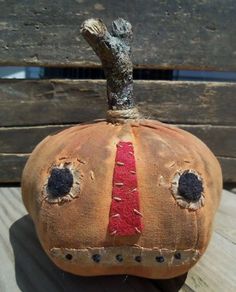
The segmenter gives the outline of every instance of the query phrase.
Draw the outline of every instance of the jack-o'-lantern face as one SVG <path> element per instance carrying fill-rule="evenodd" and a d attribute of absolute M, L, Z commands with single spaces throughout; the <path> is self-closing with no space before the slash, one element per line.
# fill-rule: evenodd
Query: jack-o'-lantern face
<path fill-rule="evenodd" d="M 100 19 L 89 19 L 82 24 L 81 33 L 92 47 L 102 62 L 107 80 L 107 95 L 108 105 L 107 120 L 73 127 L 46 138 L 37 146 L 27 163 L 23 173 L 22 184 L 23 201 L 34 221 L 41 244 L 48 255 L 63 270 L 80 275 L 89 275 L 128 274 L 151 278 L 171 278 L 185 273 L 199 258 L 205 250 L 210 238 L 213 217 L 219 202 L 222 184 L 221 171 L 217 160 L 205 144 L 187 132 L 168 126 L 156 121 L 142 119 L 136 109 L 133 94 L 132 63 L 130 59 L 130 42 L 132 38 L 132 25 L 120 18 L 113 22 L 111 34 Z"/>
<path fill-rule="evenodd" d="M 185 131 L 154 121 L 139 120 L 117 125 L 105 122 L 77 126 L 48 137 L 37 146 L 27 164 L 23 173 L 22 188 L 24 202 L 34 221 L 39 238 L 43 247 L 52 260 L 64 270 L 81 275 L 129 274 L 153 278 L 170 278 L 185 273 L 199 258 L 205 250 L 209 241 L 213 217 L 219 202 L 221 187 L 221 172 L 217 160 L 206 146 L 199 140 Z"/>

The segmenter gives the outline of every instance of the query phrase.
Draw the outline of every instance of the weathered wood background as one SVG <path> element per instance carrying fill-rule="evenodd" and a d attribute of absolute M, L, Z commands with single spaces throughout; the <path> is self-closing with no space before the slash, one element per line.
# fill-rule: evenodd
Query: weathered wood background
<path fill-rule="evenodd" d="M 111 0 L 59 0 L 55 1 L 39 0 L 23 0 L 19 1 L 13 0 L 0 0 L 1 21 L 0 26 L 1 31 L 0 54 L 2 64 L 18 64 L 80 66 L 88 66 L 100 64 L 98 59 L 82 38 L 79 31 L 81 23 L 89 17 L 98 17 L 104 19 L 108 25 L 117 17 L 122 17 L 129 20 L 132 24 L 134 29 L 134 41 L 133 48 L 135 65 L 143 67 L 168 68 L 186 68 L 235 70 L 236 64 L 236 43 L 235 24 L 236 6 L 234 0 L 183 0 L 179 1 L 165 0 L 127 0 L 123 1 Z"/>
<path fill-rule="evenodd" d="M 126 1 L 103 0 L 99 1 L 85 0 L 31 1 L 1 0 L 0 5 L 0 65 L 69 66 L 90 67 L 99 66 L 99 60 L 81 37 L 79 31 L 81 23 L 89 17 L 100 17 L 108 24 L 117 17 L 124 17 L 132 23 L 134 29 L 133 56 L 135 68 L 178 69 L 198 69 L 236 71 L 236 5 L 234 0 L 174 1 L 136 0 Z M 23 166 L 29 154 L 37 143 L 48 134 L 76 123 L 104 117 L 106 109 L 105 102 L 105 82 L 101 80 L 0 80 L 0 182 L 19 182 Z M 223 169 L 224 181 L 236 182 L 236 83 L 156 81 L 135 81 L 135 94 L 141 111 L 147 118 L 156 118 L 169 123 L 175 124 L 195 134 L 206 142 L 219 159 Z"/>

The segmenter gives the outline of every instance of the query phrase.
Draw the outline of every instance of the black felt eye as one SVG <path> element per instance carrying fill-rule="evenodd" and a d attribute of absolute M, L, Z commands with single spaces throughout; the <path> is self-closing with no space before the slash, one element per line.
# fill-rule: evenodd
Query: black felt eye
<path fill-rule="evenodd" d="M 186 171 L 183 173 L 182 173 L 179 179 L 178 186 L 178 193 L 184 198 L 189 201 L 195 202 L 199 200 L 203 191 L 203 187 L 202 182 L 199 178 L 198 176 L 193 173 Z"/>
<path fill-rule="evenodd" d="M 73 176 L 71 172 L 68 168 L 56 168 L 52 169 L 50 176 L 48 180 L 47 190 L 50 195 L 54 198 L 61 197 L 67 195 L 70 191 L 73 184 Z"/>

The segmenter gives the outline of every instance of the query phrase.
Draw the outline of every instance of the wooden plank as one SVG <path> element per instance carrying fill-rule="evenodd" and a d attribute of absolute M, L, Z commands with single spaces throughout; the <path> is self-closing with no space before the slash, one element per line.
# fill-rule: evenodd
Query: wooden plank
<path fill-rule="evenodd" d="M 0 188 L 0 195 L 2 199 L 0 202 L 0 223 L 1 228 L 0 237 L 0 257 L 4 263 L 0 268 L 0 290 L 13 292 L 24 291 L 31 291 L 37 289 L 37 291 L 61 291 L 65 290 L 71 292 L 78 291 L 78 287 L 83 291 L 95 291 L 100 292 L 111 291 L 146 291 L 158 291 L 158 289 L 153 287 L 153 282 L 146 279 L 129 276 L 92 277 L 90 278 L 74 276 L 68 273 L 64 273 L 51 262 L 43 251 L 37 238 L 32 221 L 28 216 L 22 202 L 20 194 L 20 188 Z M 205 254 L 202 258 L 190 271 L 184 286 L 180 291 L 187 292 L 235 291 L 236 287 L 236 244 L 229 238 L 225 237 L 225 233 L 218 224 L 220 223 L 217 219 L 215 222 L 215 230 L 209 246 Z M 236 221 L 235 213 L 236 203 L 236 195 L 223 190 L 221 203 L 215 218 L 221 213 L 221 221 L 225 221 L 225 216 L 231 220 L 230 228 L 232 233 L 235 229 Z M 160 291 L 177 291 L 168 289 Z"/>
<path fill-rule="evenodd" d="M 44 138 L 48 135 L 57 131 L 62 130 L 70 126 L 68 125 L 50 125 L 48 126 L 26 127 L 0 128 L 0 153 L 27 153 L 31 152 L 38 143 Z M 219 126 L 203 125 L 179 125 L 177 126 L 192 133 L 198 137 L 206 143 L 215 154 L 219 156 L 230 157 L 236 157 L 236 127 Z"/>
<path fill-rule="evenodd" d="M 1 164 L 0 173 L 0 183 L 13 183 L 20 182 L 23 168 L 29 156 L 29 154 L 0 154 L 0 166 Z"/>
<path fill-rule="evenodd" d="M 225 157 L 218 157 L 220 163 L 223 171 L 223 174 L 224 182 L 229 182 L 236 183 L 236 160 L 235 158 Z"/>
<path fill-rule="evenodd" d="M 180 291 L 199 291 L 203 292 L 214 291 L 236 291 L 236 278 L 235 269 L 236 259 L 235 255 L 236 247 L 236 235 L 235 230 L 236 218 L 235 214 L 236 202 L 236 195 L 225 190 L 224 189 L 222 196 L 221 202 L 215 218 L 214 231 L 210 244 L 204 256 L 199 262 L 189 273 L 185 285 Z"/>
<path fill-rule="evenodd" d="M 236 245 L 236 228 L 235 230 L 236 216 L 235 208 L 236 200 L 236 196 L 234 193 L 228 192 L 225 191 L 225 195 L 222 197 L 219 209 L 218 210 L 215 221 L 215 232 L 219 234 L 225 238 L 229 241 Z"/>
<path fill-rule="evenodd" d="M 66 129 L 70 125 L 57 125 L 53 126 L 45 126 L 31 127 L 9 128 L 0 128 L 0 153 L 30 153 L 40 141 L 49 135 L 60 130 Z"/>
<path fill-rule="evenodd" d="M 34 2 L 25 0 L 19 1 L 1 0 L 0 5 L 1 16 L 0 29 L 0 65 L 71 66 L 93 66 L 99 64 L 97 58 L 80 35 L 79 29 L 82 21 L 90 17 L 100 17 L 109 25 L 113 19 L 120 17 L 126 18 L 132 23 L 134 30 L 133 54 L 135 66 L 144 67 L 187 69 L 235 70 L 236 66 L 236 36 L 235 32 L 236 22 L 236 6 L 234 0 L 216 1 L 207 0 L 203 1 L 194 0 L 190 3 L 186 0 L 175 2 L 170 0 L 164 1 L 151 0 L 115 1 L 101 0 L 96 3 L 91 0 L 70 0 L 66 1 L 62 0 L 54 1 L 41 0 Z"/>
<path fill-rule="evenodd" d="M 221 291 L 225 291 L 234 292 L 236 289 L 236 276 L 235 272 L 236 254 L 236 245 L 226 239 L 222 236 L 215 232 L 206 253 L 199 263 L 190 272 L 186 281 L 186 283 L 193 291 L 210 292 Z M 236 223 L 236 220 L 233 221 Z"/>
<path fill-rule="evenodd" d="M 202 140 L 215 154 L 219 156 L 232 157 L 236 157 L 236 127 L 221 126 L 203 125 L 177 125 L 181 128 L 190 132 Z"/>
<path fill-rule="evenodd" d="M 0 153 L 0 166 L 1 164 L 0 173 L 0 183 L 15 183 L 20 182 L 23 168 L 29 155 L 30 154 L 6 154 Z M 235 173 L 236 165 L 236 158 L 217 157 L 221 165 L 223 173 L 223 176 L 224 182 L 231 182 L 236 183 L 236 171 Z"/>
<path fill-rule="evenodd" d="M 40 125 L 77 123 L 104 117 L 106 109 L 106 88 L 104 80 L 0 80 L 0 126 L 17 126 Z M 134 90 L 138 105 L 142 113 L 145 117 L 158 119 L 164 122 L 184 124 L 236 125 L 235 113 L 236 111 L 236 83 L 197 82 L 157 81 L 135 81 Z"/>

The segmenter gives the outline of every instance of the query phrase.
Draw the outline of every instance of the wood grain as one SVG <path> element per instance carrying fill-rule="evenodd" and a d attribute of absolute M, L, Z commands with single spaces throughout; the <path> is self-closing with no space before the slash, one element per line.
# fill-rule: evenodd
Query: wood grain
<path fill-rule="evenodd" d="M 104 118 L 106 109 L 106 88 L 104 80 L 0 80 L 0 126 L 4 127 L 13 126 L 23 126 L 78 123 L 87 121 L 93 119 Z M 236 83 L 198 82 L 156 81 L 135 81 L 134 86 L 134 92 L 140 110 L 145 117 L 157 119 L 164 122 L 180 124 L 203 124 L 236 126 L 236 120 L 235 116 L 236 108 Z"/>
<path fill-rule="evenodd" d="M 236 158 L 226 157 L 218 157 L 220 163 L 223 171 L 223 176 L 224 182 L 235 183 L 236 183 Z"/>
<path fill-rule="evenodd" d="M 219 208 L 217 212 L 214 227 L 214 232 L 209 246 L 206 253 L 196 266 L 189 273 L 185 284 L 192 289 L 192 291 L 210 292 L 223 291 L 228 291 L 232 292 L 236 290 L 236 276 L 235 272 L 236 256 L 235 252 L 236 246 L 236 236 L 235 230 L 236 218 L 235 214 L 236 200 L 236 195 L 227 191 L 223 191 L 223 194 Z"/>
<path fill-rule="evenodd" d="M 97 66 L 99 63 L 98 59 L 82 38 L 79 31 L 81 23 L 86 19 L 92 17 L 102 18 L 108 24 L 117 17 L 123 17 L 131 22 L 134 29 L 133 58 L 136 67 L 149 67 L 167 69 L 190 69 L 235 70 L 236 66 L 236 36 L 235 32 L 236 22 L 236 6 L 234 0 L 216 1 L 207 0 L 203 1 L 194 0 L 190 3 L 186 0 L 174 2 L 170 0 L 165 1 L 151 0 L 115 1 L 101 0 L 97 3 L 92 0 L 45 1 L 47 0 L 29 1 L 1 0 L 0 5 L 1 16 L 0 29 L 0 65 L 65 66 Z"/>
<path fill-rule="evenodd" d="M 24 159 L 16 155 L 31 153 L 33 149 L 43 138 L 51 133 L 65 128 L 72 124 L 104 117 L 106 109 L 105 100 L 105 80 L 41 80 L 37 81 L 31 80 L 1 80 L 0 85 L 0 105 L 1 109 L 0 116 L 0 151 L 5 167 L 1 170 L 0 182 L 12 182 L 19 181 Z M 203 140 L 220 159 L 224 172 L 224 180 L 230 182 L 236 182 L 235 170 L 236 144 L 236 121 L 235 117 L 236 107 L 235 97 L 236 85 L 232 83 L 176 82 L 150 81 L 136 81 L 135 86 L 135 93 L 140 110 L 145 117 L 157 119 L 168 123 L 177 124 L 182 128 L 191 132 Z M 7 157 L 3 155 L 11 155 Z"/>
<path fill-rule="evenodd" d="M 220 207 L 217 213 L 216 219 L 215 222 L 215 232 L 219 234 L 229 241 L 236 245 L 236 234 L 235 223 L 236 219 L 235 206 L 236 195 L 232 193 L 228 192 L 227 193 L 227 200 L 223 198 L 221 201 Z"/>
<path fill-rule="evenodd" d="M 56 132 L 65 129 L 71 125 L 50 125 L 48 126 L 26 127 L 22 127 L 0 128 L 0 153 L 30 153 L 34 148 L 41 140 L 47 136 Z M 203 125 L 182 125 L 181 123 L 178 127 L 188 131 L 195 135 L 207 144 L 209 148 L 213 151 L 215 155 L 227 157 L 236 157 L 236 127 L 221 126 Z"/>
<path fill-rule="evenodd" d="M 22 171 L 27 160 L 29 156 L 29 154 L 20 154 L 22 155 L 16 154 L 0 154 L 0 166 L 1 164 L 0 173 L 0 183 L 18 183 L 21 181 Z"/>

